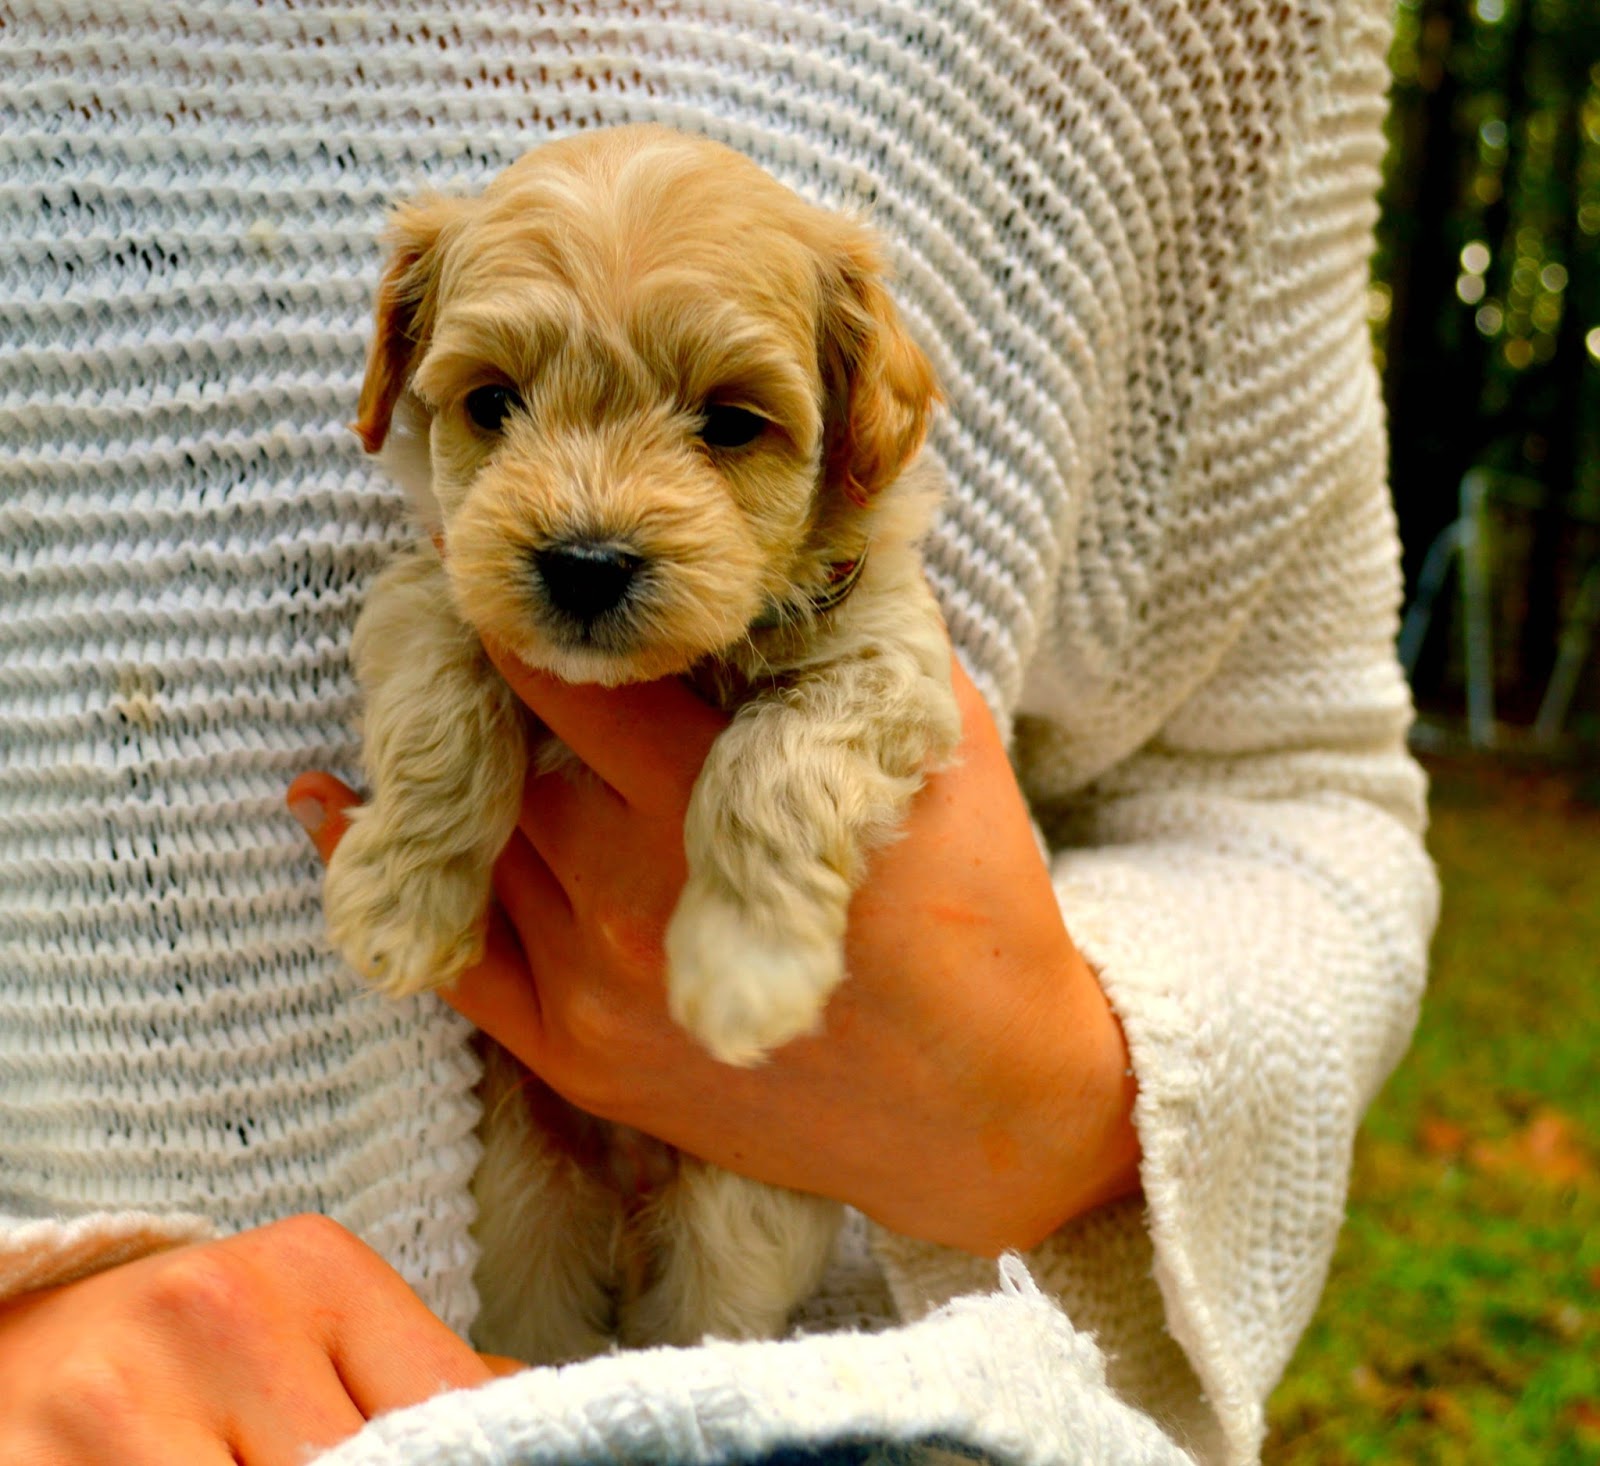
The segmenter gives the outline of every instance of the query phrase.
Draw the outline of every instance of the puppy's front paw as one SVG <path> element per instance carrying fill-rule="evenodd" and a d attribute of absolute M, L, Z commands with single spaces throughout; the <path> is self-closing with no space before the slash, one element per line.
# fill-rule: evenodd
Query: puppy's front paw
<path fill-rule="evenodd" d="M 768 1052 L 801 1035 L 816 1030 L 827 999 L 844 975 L 842 940 L 820 919 L 812 932 L 781 931 L 736 900 L 693 879 L 686 887 L 667 931 L 668 991 L 671 1016 L 722 1062 L 743 1067 L 757 1064 Z"/>
<path fill-rule="evenodd" d="M 370 821 L 357 821 L 343 838 L 329 863 L 323 894 L 329 939 L 351 966 L 388 997 L 400 997 L 446 984 L 482 957 L 483 918 L 489 899 L 489 874 L 459 859 L 444 863 L 419 862 L 415 847 L 387 838 L 379 825 Z"/>

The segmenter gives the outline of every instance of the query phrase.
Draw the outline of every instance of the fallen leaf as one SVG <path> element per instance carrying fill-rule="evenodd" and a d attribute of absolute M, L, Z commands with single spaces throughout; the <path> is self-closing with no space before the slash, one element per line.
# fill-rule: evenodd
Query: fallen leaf
<path fill-rule="evenodd" d="M 1525 1127 L 1503 1141 L 1473 1143 L 1466 1154 L 1472 1166 L 1487 1174 L 1522 1176 L 1556 1185 L 1566 1185 L 1597 1177 L 1596 1167 L 1570 1118 L 1555 1110 L 1541 1109 L 1533 1115 Z"/>
<path fill-rule="evenodd" d="M 1443 1428 L 1456 1435 L 1466 1437 L 1472 1435 L 1473 1427 L 1471 1415 L 1456 1397 L 1444 1389 L 1435 1388 L 1423 1391 L 1419 1403 L 1425 1416 Z"/>
<path fill-rule="evenodd" d="M 1423 1151 L 1432 1156 L 1450 1158 L 1457 1157 L 1466 1149 L 1470 1137 L 1465 1127 L 1457 1123 L 1437 1117 L 1424 1117 L 1419 1125 L 1418 1138 Z"/>
<path fill-rule="evenodd" d="M 1394 1391 L 1370 1365 L 1362 1363 L 1353 1367 L 1350 1372 L 1350 1383 L 1357 1398 L 1373 1407 L 1387 1407 L 1393 1399 Z"/>

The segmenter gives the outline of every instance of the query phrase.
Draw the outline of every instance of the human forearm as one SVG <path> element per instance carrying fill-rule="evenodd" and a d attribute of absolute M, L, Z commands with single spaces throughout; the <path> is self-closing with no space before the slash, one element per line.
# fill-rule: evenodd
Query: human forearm
<path fill-rule="evenodd" d="M 829 1004 L 822 1032 L 788 1043 L 757 1069 L 720 1065 L 669 1019 L 663 979 L 663 935 L 683 880 L 682 806 L 718 720 L 666 686 L 608 692 L 529 682 L 540 716 L 606 741 L 597 759 L 624 783 L 633 768 L 649 771 L 632 802 L 607 786 L 550 775 L 530 783 L 521 829 L 502 858 L 496 880 L 503 913 L 491 929 L 489 957 L 449 994 L 458 1007 L 580 1108 L 647 1131 L 693 1154 L 764 1181 L 845 1200 L 897 1231 L 982 1253 L 1035 1240 L 1066 1218 L 1135 1187 L 1136 1147 L 1130 1119 L 1133 1093 L 1120 1033 L 1091 970 L 1073 947 L 998 733 L 973 687 L 959 678 L 968 738 L 954 766 L 931 776 L 899 839 L 876 852 L 850 912 L 849 979 Z M 336 843 L 349 793 L 320 775 L 296 783 L 293 800 L 321 799 L 332 815 L 316 836 L 324 854 Z M 667 714 L 672 742 L 656 733 Z"/>

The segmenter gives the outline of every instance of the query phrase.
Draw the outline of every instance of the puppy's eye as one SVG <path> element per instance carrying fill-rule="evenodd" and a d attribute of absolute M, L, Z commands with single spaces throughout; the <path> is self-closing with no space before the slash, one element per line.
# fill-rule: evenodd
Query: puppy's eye
<path fill-rule="evenodd" d="M 705 416 L 698 435 L 706 445 L 713 448 L 730 449 L 746 446 L 760 436 L 767 426 L 767 419 L 747 409 L 730 405 L 708 404 L 705 409 Z"/>
<path fill-rule="evenodd" d="M 512 389 L 499 385 L 490 385 L 477 388 L 467 394 L 464 402 L 468 416 L 475 425 L 486 432 L 499 432 L 509 413 L 521 405 L 520 399 Z"/>

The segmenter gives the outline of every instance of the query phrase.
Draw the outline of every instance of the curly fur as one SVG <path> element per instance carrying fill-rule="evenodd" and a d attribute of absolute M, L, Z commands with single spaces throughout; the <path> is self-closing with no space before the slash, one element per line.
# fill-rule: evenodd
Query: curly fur
<path fill-rule="evenodd" d="M 566 680 L 614 684 L 688 673 L 734 714 L 698 778 L 684 828 L 689 877 L 666 936 L 671 1013 L 720 1060 L 747 1065 L 815 1026 L 840 980 L 847 909 L 868 849 L 894 832 L 929 766 L 949 757 L 959 738 L 945 635 L 915 548 L 939 492 L 934 471 L 917 457 L 937 387 L 886 295 L 876 241 L 859 222 L 810 206 L 733 151 L 653 127 L 577 136 L 535 150 L 472 200 L 423 199 L 396 214 L 356 430 L 409 490 L 424 528 L 449 544 L 444 560 L 425 537 L 376 583 L 356 633 L 352 657 L 366 696 L 365 754 L 372 795 L 330 864 L 325 895 L 332 941 L 371 982 L 395 997 L 447 983 L 480 956 L 493 861 L 513 830 L 535 730 L 482 652 L 480 635 Z M 492 1053 L 485 1085 L 480 1344 L 534 1361 L 575 1357 L 605 1346 L 774 1334 L 820 1276 L 839 1208 L 683 1159 L 641 1208 L 572 1159 L 519 1096 L 514 1060 Z M 577 625 L 529 566 L 542 549 L 574 543 L 622 546 L 641 569 L 618 607 Z M 707 442 L 707 411 L 720 406 L 754 414 L 760 429 L 747 444 Z M 862 577 L 842 604 L 817 611 L 832 565 L 866 555 Z M 483 387 L 504 388 L 515 408 L 490 429 L 474 418 L 466 399 Z"/>

